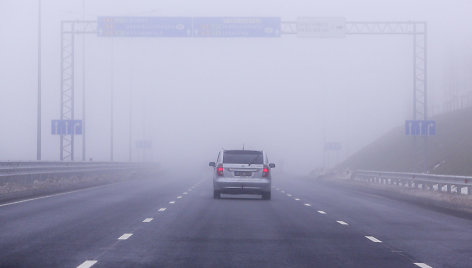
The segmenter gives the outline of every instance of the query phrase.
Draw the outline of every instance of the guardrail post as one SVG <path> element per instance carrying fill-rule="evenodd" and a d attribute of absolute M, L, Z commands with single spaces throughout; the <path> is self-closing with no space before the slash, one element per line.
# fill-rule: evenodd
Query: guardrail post
<path fill-rule="evenodd" d="M 390 172 L 368 171 L 363 170 L 352 173 L 356 174 L 350 178 L 365 182 L 390 185 L 394 185 L 398 187 L 406 187 L 414 189 L 419 189 L 425 191 L 432 191 L 445 192 L 449 194 L 459 194 L 472 195 L 472 177 L 448 175 L 426 174 L 412 173 Z"/>

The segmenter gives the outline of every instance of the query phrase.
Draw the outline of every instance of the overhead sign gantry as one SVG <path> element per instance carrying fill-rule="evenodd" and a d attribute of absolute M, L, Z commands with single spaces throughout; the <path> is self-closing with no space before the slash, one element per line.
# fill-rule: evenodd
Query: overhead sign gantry
<path fill-rule="evenodd" d="M 341 38 L 354 35 L 393 35 L 410 36 L 412 41 L 413 59 L 413 109 L 412 120 L 427 120 L 427 22 L 413 21 L 348 21 L 343 18 L 330 18 L 302 17 L 294 21 L 284 21 L 279 17 L 100 17 L 95 21 L 62 21 L 61 28 L 61 102 L 60 106 L 61 120 L 74 120 L 74 69 L 75 35 L 80 34 L 94 34 L 100 37 L 146 37 L 191 38 L 277 38 L 286 35 L 294 35 L 305 38 Z M 61 135 L 60 144 L 60 160 L 74 160 L 74 132 L 69 135 Z M 87 131 L 84 126 L 83 132 Z"/>

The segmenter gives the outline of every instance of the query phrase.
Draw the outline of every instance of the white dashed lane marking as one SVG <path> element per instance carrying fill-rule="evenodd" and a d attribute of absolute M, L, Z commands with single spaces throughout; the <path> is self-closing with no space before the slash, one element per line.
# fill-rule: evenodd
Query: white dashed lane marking
<path fill-rule="evenodd" d="M 423 268 L 432 268 L 432 267 L 424 263 L 414 263 L 415 265 L 420 267 Z"/>
<path fill-rule="evenodd" d="M 324 211 L 320 210 L 316 211 L 321 214 L 328 214 Z"/>
<path fill-rule="evenodd" d="M 126 233 L 124 234 L 117 239 L 119 240 L 126 240 L 132 236 L 134 234 L 128 233 Z"/>
<path fill-rule="evenodd" d="M 295 201 L 299 201 L 301 199 L 297 198 L 294 198 Z"/>
<path fill-rule="evenodd" d="M 146 223 L 151 222 L 153 219 L 154 218 L 147 218 L 145 219 L 141 222 Z"/>
<path fill-rule="evenodd" d="M 287 196 L 291 197 L 292 195 L 291 194 L 287 194 Z"/>
<path fill-rule="evenodd" d="M 372 236 L 365 236 L 365 237 L 373 242 L 378 243 L 380 243 L 383 242 L 378 239 Z"/>
<path fill-rule="evenodd" d="M 6 206 L 19 203 L 31 201 L 44 198 L 56 196 L 74 192 L 76 191 L 72 191 L 70 192 L 69 192 L 53 195 L 46 196 L 37 198 L 29 199 L 11 203 L 0 205 L 0 207 L 2 206 Z M 95 260 L 86 260 L 76 268 L 89 268 L 96 264 L 99 261 Z M 133 234 L 131 233 L 125 233 L 118 238 L 118 240 L 126 240 L 130 238 Z M 188 192 L 184 192 L 183 195 L 186 195 L 196 187 L 199 183 L 194 186 L 190 187 L 188 190 Z M 153 221 L 153 218 L 146 218 L 141 222 L 145 223 L 149 223 L 149 222 Z M 161 208 L 157 211 L 162 212 L 166 210 L 166 208 Z M 170 201 L 169 204 L 174 204 L 177 202 L 175 201 Z M 178 197 L 177 195 L 177 199 L 181 199 L 183 196 L 179 195 Z"/>
<path fill-rule="evenodd" d="M 340 220 L 336 221 L 338 223 L 342 225 L 347 225 L 349 224 L 343 221 L 338 221 Z"/>
<path fill-rule="evenodd" d="M 87 260 L 85 261 L 81 264 L 78 266 L 76 267 L 79 268 L 89 268 L 98 262 L 95 260 Z"/>
<path fill-rule="evenodd" d="M 307 203 L 303 204 L 308 207 L 311 207 L 311 204 Z"/>

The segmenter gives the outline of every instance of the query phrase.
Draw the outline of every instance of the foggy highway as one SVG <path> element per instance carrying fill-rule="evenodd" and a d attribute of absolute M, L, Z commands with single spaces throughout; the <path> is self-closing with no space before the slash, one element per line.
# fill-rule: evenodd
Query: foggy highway
<path fill-rule="evenodd" d="M 42 267 L 219 267 L 421 267 L 472 268 L 472 1 L 390 0 L 285 1 L 281 0 L 239 1 L 73 0 L 0 0 L 0 268 Z"/>
<path fill-rule="evenodd" d="M 289 176 L 273 179 L 272 201 L 261 200 L 256 196 L 239 196 L 223 195 L 223 199 L 213 200 L 211 179 L 205 174 L 198 176 L 163 175 L 90 188 L 17 202 L 0 204 L 0 267 L 214 267 L 430 267 L 469 267 L 472 261 L 471 234 L 472 221 L 402 201 L 386 198 L 374 193 L 332 183 L 301 180 Z"/>

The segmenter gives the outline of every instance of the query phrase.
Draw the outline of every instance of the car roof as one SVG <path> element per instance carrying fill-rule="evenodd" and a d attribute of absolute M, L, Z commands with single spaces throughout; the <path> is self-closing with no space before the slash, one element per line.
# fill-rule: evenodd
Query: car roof
<path fill-rule="evenodd" d="M 239 153 L 248 152 L 257 152 L 261 153 L 264 151 L 260 150 L 223 150 L 223 152 L 235 152 Z"/>

